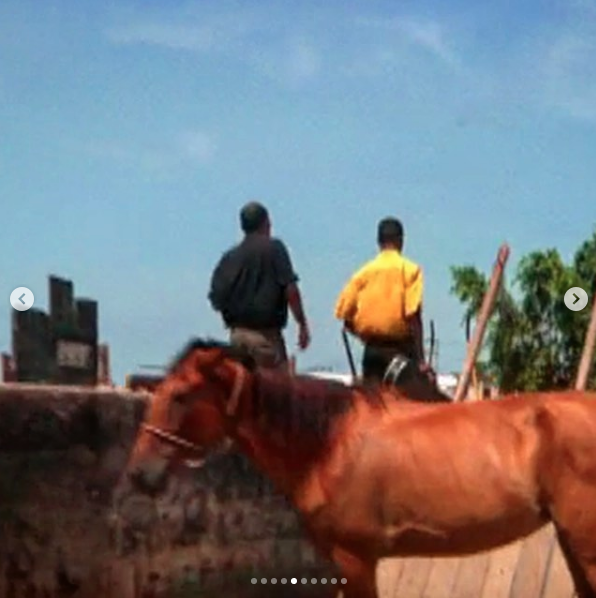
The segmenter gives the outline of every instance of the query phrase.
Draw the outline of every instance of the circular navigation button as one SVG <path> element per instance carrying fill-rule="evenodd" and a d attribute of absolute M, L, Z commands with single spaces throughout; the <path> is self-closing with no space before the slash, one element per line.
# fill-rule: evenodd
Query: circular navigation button
<path fill-rule="evenodd" d="M 34 302 L 34 297 L 33 292 L 29 289 L 25 287 L 19 287 L 13 290 L 10 296 L 10 302 L 12 307 L 16 310 L 21 311 L 25 311 L 29 309 L 33 306 Z"/>
<path fill-rule="evenodd" d="M 567 308 L 573 311 L 580 311 L 586 307 L 588 303 L 588 296 L 587 292 L 583 289 L 579 287 L 572 287 L 565 293 L 564 298 L 564 302 Z"/>

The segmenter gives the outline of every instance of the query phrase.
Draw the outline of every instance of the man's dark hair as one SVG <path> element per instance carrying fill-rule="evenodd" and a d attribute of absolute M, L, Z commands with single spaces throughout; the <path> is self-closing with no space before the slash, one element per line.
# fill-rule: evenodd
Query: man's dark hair
<path fill-rule="evenodd" d="M 377 238 L 378 244 L 382 246 L 387 245 L 393 245 L 401 247 L 403 240 L 403 235 L 404 235 L 402 223 L 397 219 L 389 217 L 380 221 L 378 225 Z"/>
<path fill-rule="evenodd" d="M 258 231 L 265 223 L 268 219 L 268 211 L 263 205 L 257 202 L 250 202 L 243 206 L 240 212 L 240 222 L 243 232 L 247 234 Z"/>

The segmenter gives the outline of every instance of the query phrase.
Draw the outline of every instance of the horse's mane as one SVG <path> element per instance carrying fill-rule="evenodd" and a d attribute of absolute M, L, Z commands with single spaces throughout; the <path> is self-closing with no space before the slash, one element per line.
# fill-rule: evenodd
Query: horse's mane
<path fill-rule="evenodd" d="M 363 400 L 370 406 L 381 409 L 385 406 L 384 394 L 377 389 L 359 385 L 349 386 L 337 381 L 320 379 L 305 375 L 290 375 L 289 373 L 259 369 L 253 357 L 243 348 L 212 339 L 192 339 L 173 361 L 169 370 L 171 372 L 196 350 L 219 349 L 224 356 L 241 364 L 253 373 L 255 384 L 254 405 L 255 413 L 270 430 L 281 430 L 324 439 L 328 436 L 332 424 L 339 418 L 350 411 L 358 400 Z"/>
<path fill-rule="evenodd" d="M 333 423 L 352 409 L 358 400 L 364 401 L 367 405 L 380 409 L 386 406 L 383 393 L 374 389 L 361 386 L 348 386 L 337 381 L 320 379 L 305 375 L 291 375 L 287 373 L 261 370 L 256 372 L 256 392 L 255 413 L 263 418 L 265 424 L 273 430 L 280 429 L 287 433 L 292 432 L 306 436 L 314 436 L 321 439 L 327 438 Z"/>
<path fill-rule="evenodd" d="M 198 350 L 212 350 L 214 349 L 221 350 L 224 356 L 240 363 L 245 366 L 248 370 L 253 371 L 256 369 L 256 363 L 253 357 L 242 347 L 234 345 L 221 341 L 210 338 L 203 339 L 201 338 L 195 338 L 190 340 L 187 344 L 172 361 L 166 373 L 170 374 L 193 353 Z"/>

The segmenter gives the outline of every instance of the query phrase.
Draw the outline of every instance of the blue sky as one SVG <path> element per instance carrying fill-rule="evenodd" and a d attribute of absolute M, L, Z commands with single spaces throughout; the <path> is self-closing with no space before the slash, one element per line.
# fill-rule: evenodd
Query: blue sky
<path fill-rule="evenodd" d="M 375 222 L 386 215 L 400 216 L 407 230 L 406 254 L 423 265 L 426 277 L 426 322 L 433 317 L 440 341 L 440 370 L 459 369 L 464 355 L 461 308 L 450 294 L 450 265 L 472 263 L 489 272 L 500 243 L 507 241 L 512 249 L 509 273 L 525 252 L 555 245 L 566 258 L 590 234 L 596 219 L 596 3 L 590 0 L 515 3 L 339 1 L 326 2 L 127 2 L 3 0 L 0 4 L 0 190 L 3 224 L 0 240 L 0 293 L 7 301 L 0 311 L 0 348 L 9 348 L 11 290 L 20 285 L 33 289 L 37 306 L 47 306 L 47 274 L 54 273 L 73 279 L 78 294 L 99 299 L 101 339 L 110 344 L 115 380 L 145 363 L 164 364 L 193 334 L 225 335 L 206 298 L 211 269 L 223 250 L 239 239 L 237 211 L 246 200 L 258 198 L 271 208 L 275 232 L 288 243 L 299 275 L 313 334 L 312 348 L 298 358 L 301 368 L 321 364 L 347 369 L 333 308 L 338 291 L 355 268 L 375 254 Z M 286 335 L 291 351 L 296 346 L 293 324 Z"/>

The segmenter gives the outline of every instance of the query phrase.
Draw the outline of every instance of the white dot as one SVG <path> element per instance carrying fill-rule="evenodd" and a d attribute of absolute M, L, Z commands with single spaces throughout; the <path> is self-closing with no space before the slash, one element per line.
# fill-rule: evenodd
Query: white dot
<path fill-rule="evenodd" d="M 322 578 L 321 581 L 322 584 L 326 584 L 327 583 L 327 579 L 326 578 Z"/>
<path fill-rule="evenodd" d="M 266 578 L 262 578 L 261 581 L 262 584 L 266 584 L 267 583 L 267 579 Z"/>
<path fill-rule="evenodd" d="M 295 578 L 291 578 L 291 582 L 292 584 L 296 584 L 297 583 L 297 579 Z"/>
<path fill-rule="evenodd" d="M 311 581 L 312 584 L 316 584 L 317 583 L 317 579 L 316 578 L 312 578 Z"/>
<path fill-rule="evenodd" d="M 334 578 L 332 578 L 331 581 L 332 584 L 336 584 L 337 582 L 338 581 Z"/>
<path fill-rule="evenodd" d="M 257 579 L 256 578 L 252 578 L 251 581 L 252 584 L 256 584 L 257 583 Z"/>
<path fill-rule="evenodd" d="M 346 578 L 342 578 L 341 581 L 342 584 L 346 584 L 347 583 L 347 579 Z"/>

